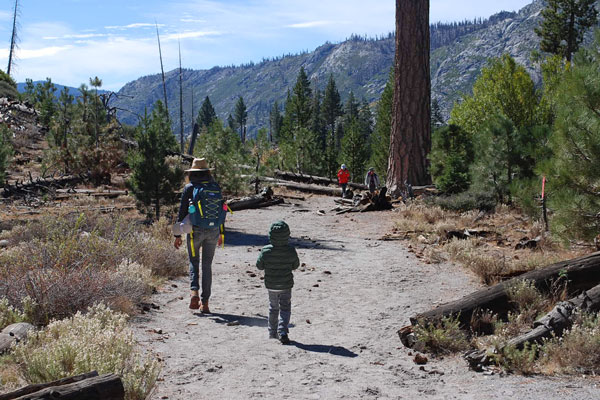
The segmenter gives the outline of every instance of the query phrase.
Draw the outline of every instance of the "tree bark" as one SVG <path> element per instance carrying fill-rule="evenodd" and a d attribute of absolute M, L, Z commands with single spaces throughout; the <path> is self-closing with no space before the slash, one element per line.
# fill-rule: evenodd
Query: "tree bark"
<path fill-rule="evenodd" d="M 430 123 L 430 99 L 431 95 L 430 66 L 429 0 L 396 0 L 396 51 L 394 68 L 395 72 L 391 140 L 386 184 L 392 196 L 400 196 L 406 183 L 413 185 L 425 185 L 430 183 L 427 157 L 431 146 Z"/>
<path fill-rule="evenodd" d="M 4 394 L 0 394 L 0 400 L 10 400 L 15 399 L 28 394 L 34 393 L 46 388 L 50 387 L 59 386 L 72 383 L 81 381 L 90 378 L 99 376 L 96 371 L 92 371 L 92 372 L 65 378 L 51 382 L 39 384 L 34 384 L 23 387 L 15 391 L 8 393 Z"/>
<path fill-rule="evenodd" d="M 124 387 L 120 378 L 113 374 L 107 374 L 101 376 L 93 377 L 65 385 L 48 387 L 39 391 L 15 398 L 13 400 L 38 400 L 59 398 L 66 400 L 124 400 Z"/>
<path fill-rule="evenodd" d="M 568 290 L 571 294 L 590 289 L 600 283 L 600 252 L 596 252 L 586 256 L 553 264 L 544 268 L 532 271 L 493 286 L 477 291 L 462 298 L 410 318 L 413 326 L 420 321 L 429 322 L 435 321 L 447 316 L 457 317 L 464 327 L 469 327 L 473 313 L 477 310 L 488 310 L 505 319 L 511 307 L 507 291 L 510 287 L 520 280 L 530 280 L 540 291 L 548 291 L 554 281 L 564 274 L 568 280 Z"/>

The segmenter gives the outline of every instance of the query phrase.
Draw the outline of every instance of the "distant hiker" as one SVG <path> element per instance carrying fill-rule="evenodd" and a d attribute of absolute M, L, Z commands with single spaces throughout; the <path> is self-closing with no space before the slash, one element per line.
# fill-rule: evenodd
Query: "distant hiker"
<path fill-rule="evenodd" d="M 346 190 L 350 176 L 350 174 L 345 164 L 342 164 L 340 169 L 337 174 L 339 185 L 341 186 L 342 190 L 342 198 L 346 198 Z"/>
<path fill-rule="evenodd" d="M 269 297 L 269 338 L 278 338 L 282 344 L 290 344 L 288 327 L 291 314 L 291 293 L 294 282 L 292 271 L 299 267 L 299 259 L 295 249 L 289 244 L 290 230 L 288 225 L 282 221 L 277 221 L 270 226 L 269 239 L 271 244 L 263 247 L 257 260 L 256 266 L 260 270 L 264 270 L 264 281 Z"/>
<path fill-rule="evenodd" d="M 189 183 L 185 185 L 182 195 L 177 222 L 173 228 L 175 239 L 174 245 L 177 250 L 182 243 L 181 233 L 187 233 L 187 247 L 190 264 L 189 268 L 191 296 L 189 308 L 193 310 L 199 309 L 201 300 L 201 312 L 210 313 L 208 302 L 211 294 L 212 274 L 212 263 L 216 246 L 223 244 L 223 235 L 225 216 L 224 203 L 219 185 L 212 177 L 205 158 L 193 159 L 192 167 L 186 171 Z M 199 297 L 199 281 L 200 247 L 202 251 L 202 293 Z"/>
<path fill-rule="evenodd" d="M 368 188 L 371 193 L 372 193 L 380 186 L 380 182 L 378 176 L 375 172 L 374 168 L 372 166 L 368 171 L 365 177 L 365 184 Z"/>

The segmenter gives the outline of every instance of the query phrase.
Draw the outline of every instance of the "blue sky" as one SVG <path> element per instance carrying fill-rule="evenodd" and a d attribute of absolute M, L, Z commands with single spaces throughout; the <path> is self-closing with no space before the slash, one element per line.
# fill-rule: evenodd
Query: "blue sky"
<path fill-rule="evenodd" d="M 243 63 L 305 50 L 311 51 L 326 41 L 339 42 L 353 34 L 374 36 L 388 33 L 394 29 L 395 2 L 391 0 L 150 0 L 139 1 L 120 0 L 21 0 L 19 23 L 20 42 L 13 76 L 18 82 L 30 78 L 40 80 L 50 76 L 54 82 L 71 86 L 87 83 L 90 76 L 99 76 L 103 81 L 103 88 L 116 91 L 126 83 L 139 77 L 160 72 L 154 22 L 159 25 L 165 70 L 171 70 L 178 66 L 178 38 L 181 45 L 183 67 L 200 69 Z M 501 10 L 518 10 L 533 0 L 431 0 L 431 21 L 452 21 L 478 17 L 487 17 Z M 1 0 L 0 5 L 0 68 L 5 71 L 12 23 L 13 0 Z"/>

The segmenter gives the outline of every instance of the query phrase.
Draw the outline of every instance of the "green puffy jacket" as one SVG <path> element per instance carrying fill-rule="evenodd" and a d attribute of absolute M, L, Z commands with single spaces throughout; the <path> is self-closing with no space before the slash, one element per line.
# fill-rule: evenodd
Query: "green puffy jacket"
<path fill-rule="evenodd" d="M 267 289 L 280 290 L 291 289 L 294 283 L 292 270 L 298 268 L 299 264 L 299 259 L 295 249 L 288 243 L 290 235 L 289 225 L 282 221 L 278 221 L 272 224 L 269 233 L 270 245 L 264 246 L 261 251 L 256 264 L 257 268 L 265 271 L 264 283 Z"/>

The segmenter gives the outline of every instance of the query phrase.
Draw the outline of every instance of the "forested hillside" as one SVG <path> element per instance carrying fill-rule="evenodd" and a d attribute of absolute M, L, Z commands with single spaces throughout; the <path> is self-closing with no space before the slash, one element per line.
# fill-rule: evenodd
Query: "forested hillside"
<path fill-rule="evenodd" d="M 371 105 L 378 101 L 384 88 L 394 55 L 394 35 L 390 34 L 379 38 L 366 38 L 355 36 L 339 44 L 327 43 L 310 52 L 265 60 L 259 63 L 249 63 L 241 66 L 217 67 L 207 70 L 183 69 L 183 81 L 185 128 L 186 136 L 191 132 L 192 113 L 195 118 L 203 98 L 209 96 L 218 116 L 225 122 L 229 114 L 233 114 L 235 102 L 242 95 L 248 110 L 247 130 L 250 137 L 261 127 L 268 127 L 269 112 L 274 102 L 284 103 L 288 91 L 294 83 L 300 67 L 304 67 L 314 87 L 323 90 L 331 73 L 345 102 L 351 90 L 358 99 L 365 98 Z M 432 98 L 438 99 L 443 115 L 447 117 L 452 105 L 462 94 L 470 92 L 475 79 L 490 58 L 499 57 L 505 53 L 510 54 L 532 74 L 535 82 L 540 82 L 540 77 L 531 60 L 531 52 L 538 48 L 539 39 L 532 30 L 539 24 L 543 0 L 536 0 L 517 13 L 501 12 L 487 19 L 444 24 L 436 23 L 431 26 L 431 56 Z M 119 92 L 121 96 L 113 105 L 134 112 L 121 112 L 119 116 L 122 121 L 133 124 L 138 123 L 135 114 L 142 115 L 145 108 L 150 109 L 157 99 L 163 99 L 162 83 L 160 74 L 143 77 L 124 86 Z M 169 111 L 175 122 L 179 118 L 179 70 L 171 70 L 166 75 Z M 194 99 L 192 109 L 192 92 Z"/>

